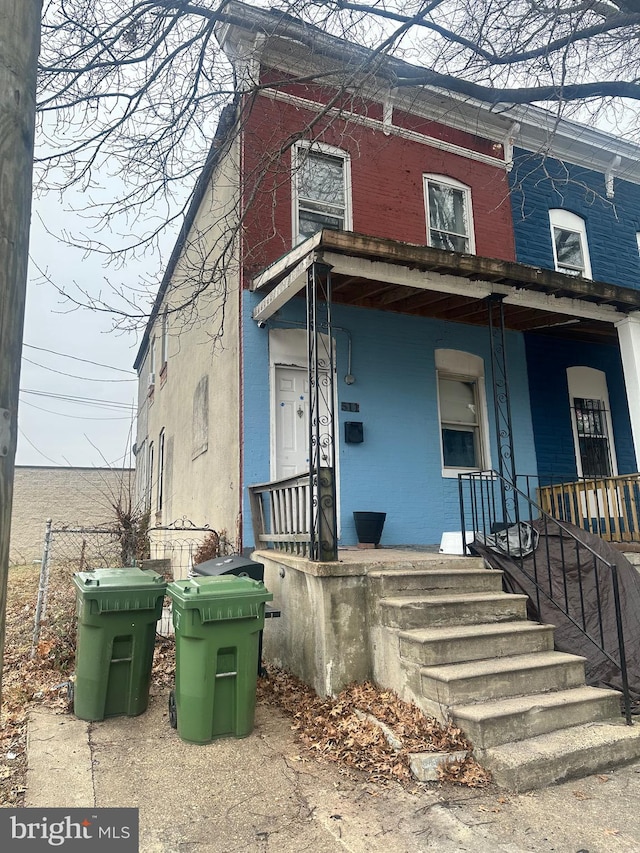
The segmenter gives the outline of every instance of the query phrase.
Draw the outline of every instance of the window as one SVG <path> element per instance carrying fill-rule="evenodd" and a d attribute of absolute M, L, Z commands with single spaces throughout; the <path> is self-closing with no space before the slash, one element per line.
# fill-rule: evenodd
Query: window
<path fill-rule="evenodd" d="M 478 356 L 453 350 L 436 350 L 436 359 L 439 417 L 443 471 L 443 476 L 455 476 L 459 471 L 489 468 L 488 427 L 484 386 L 484 375 L 483 360 Z"/>
<path fill-rule="evenodd" d="M 449 377 L 441 374 L 438 380 L 443 461 L 444 467 L 459 468 L 482 468 L 479 435 L 477 383 L 472 379 Z"/>
<path fill-rule="evenodd" d="M 585 223 L 582 218 L 568 211 L 560 209 L 553 209 L 549 211 L 555 270 L 566 274 L 591 278 L 592 275 L 586 233 Z"/>
<path fill-rule="evenodd" d="M 150 441 L 148 452 L 148 457 L 147 480 L 145 492 L 145 507 L 148 511 L 151 509 L 153 476 L 154 458 L 154 443 Z"/>
<path fill-rule="evenodd" d="M 473 230 L 470 188 L 454 179 L 432 175 L 424 175 L 427 228 L 427 244 L 435 248 L 464 253 L 475 253 L 475 244 Z"/>
<path fill-rule="evenodd" d="M 294 242 L 299 243 L 324 228 L 338 230 L 351 230 L 349 160 L 345 152 L 323 145 L 306 146 L 300 145 L 294 151 L 293 165 L 294 171 Z"/>
<path fill-rule="evenodd" d="M 165 444 L 165 432 L 164 429 L 160 432 L 159 439 L 158 470 L 157 493 L 157 511 L 160 512 L 163 507 L 164 493 L 163 495 L 164 479 Z"/>
<path fill-rule="evenodd" d="M 604 477 L 611 476 L 612 471 L 607 424 L 607 412 L 602 401 L 597 399 L 573 398 L 573 409 L 578 439 L 578 449 L 580 457 L 580 465 L 583 477 Z"/>
<path fill-rule="evenodd" d="M 617 464 L 614 445 L 606 376 L 601 370 L 585 367 L 569 367 L 567 371 L 567 375 L 576 460 L 577 473 L 579 477 L 593 478 L 613 476 L 617 476 Z"/>
<path fill-rule="evenodd" d="M 168 354 L 168 330 L 169 326 L 168 317 L 168 309 L 165 309 L 162 315 L 161 338 L 161 370 L 166 365 Z"/>
<path fill-rule="evenodd" d="M 199 381 L 194 393 L 192 415 L 192 460 L 193 460 L 208 450 L 208 425 L 209 403 L 208 375 L 204 375 Z"/>
<path fill-rule="evenodd" d="M 155 358 L 156 340 L 155 335 L 151 338 L 149 353 L 150 360 L 149 365 L 149 370 L 150 376 L 155 377 L 156 363 Z"/>

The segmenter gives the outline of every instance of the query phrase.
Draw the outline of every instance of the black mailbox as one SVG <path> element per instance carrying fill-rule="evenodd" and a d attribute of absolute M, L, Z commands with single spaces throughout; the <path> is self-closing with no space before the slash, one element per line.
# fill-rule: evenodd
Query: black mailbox
<path fill-rule="evenodd" d="M 345 421 L 345 443 L 363 443 L 363 422 Z"/>

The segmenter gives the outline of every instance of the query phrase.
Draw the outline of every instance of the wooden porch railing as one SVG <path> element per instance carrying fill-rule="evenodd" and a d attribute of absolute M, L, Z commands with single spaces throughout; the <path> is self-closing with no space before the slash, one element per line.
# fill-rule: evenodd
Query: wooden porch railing
<path fill-rule="evenodd" d="M 314 538 L 311 527 L 312 514 L 310 472 L 305 472 L 293 477 L 261 484 L 252 485 L 248 487 L 255 544 L 257 548 L 268 547 L 284 552 L 312 558 L 312 542 Z M 325 521 L 324 513 L 317 513 L 320 529 L 315 532 L 315 541 L 321 543 L 319 558 L 335 553 L 336 546 L 335 529 Z M 323 484 L 330 481 L 334 473 L 329 469 L 321 469 L 319 503 L 323 503 Z"/>
<path fill-rule="evenodd" d="M 538 504 L 548 514 L 561 521 L 567 521 L 599 535 L 604 539 L 613 542 L 621 542 L 640 541 L 640 473 L 615 477 L 582 479 L 578 481 L 538 487 Z"/>

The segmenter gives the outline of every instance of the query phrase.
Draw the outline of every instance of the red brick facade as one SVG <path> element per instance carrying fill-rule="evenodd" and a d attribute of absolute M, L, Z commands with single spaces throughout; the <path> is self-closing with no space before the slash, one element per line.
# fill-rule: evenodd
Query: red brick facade
<path fill-rule="evenodd" d="M 451 177 L 470 187 L 477 255 L 514 261 L 515 254 L 508 179 L 505 169 L 402 137 L 392 130 L 387 136 L 382 130 L 330 115 L 318 118 L 317 113 L 294 104 L 259 95 L 244 118 L 243 141 L 244 207 L 248 210 L 244 230 L 245 281 L 292 248 L 291 144 L 300 138 L 317 140 L 348 152 L 351 165 L 353 232 L 421 245 L 426 244 L 426 226 L 423 174 L 430 173 Z M 485 139 L 395 110 L 394 125 L 457 145 L 484 155 L 502 157 L 502 146 Z M 360 101 L 356 111 L 380 122 L 380 106 Z M 327 101 L 326 91 L 316 87 L 313 93 L 297 85 L 296 96 Z"/>

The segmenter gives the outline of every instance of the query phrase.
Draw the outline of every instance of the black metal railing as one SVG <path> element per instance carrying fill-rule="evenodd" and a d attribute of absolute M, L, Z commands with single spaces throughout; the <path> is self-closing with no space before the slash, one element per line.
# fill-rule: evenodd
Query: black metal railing
<path fill-rule="evenodd" d="M 616 564 L 605 559 L 567 527 L 566 523 L 553 517 L 536 503 L 532 496 L 538 488 L 537 477 L 519 475 L 516 486 L 495 470 L 459 474 L 459 494 L 462 531 L 472 531 L 481 543 L 511 528 L 512 536 L 503 536 L 504 553 L 516 566 L 531 587 L 538 613 L 543 602 L 557 611 L 619 671 L 626 722 L 631 725 L 632 721 L 618 572 Z M 523 555 L 524 545 L 521 521 L 533 525 L 539 537 L 539 544 L 528 556 Z M 616 626 L 614 639 L 605 637 L 605 622 L 603 618 L 603 600 L 613 599 Z M 554 581 L 549 540 L 557 536 L 559 547 L 553 564 L 559 563 L 561 576 L 559 586 Z M 595 613 L 584 605 L 589 589 L 585 579 L 592 577 L 595 593 Z M 471 552 L 470 542 L 465 541 L 465 551 Z M 571 574 L 566 570 L 570 562 L 572 569 Z"/>

